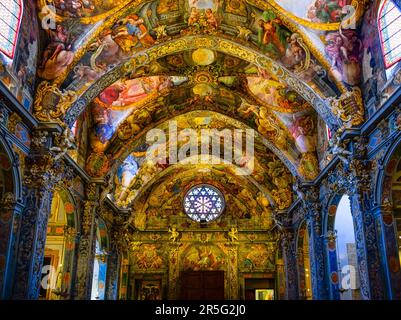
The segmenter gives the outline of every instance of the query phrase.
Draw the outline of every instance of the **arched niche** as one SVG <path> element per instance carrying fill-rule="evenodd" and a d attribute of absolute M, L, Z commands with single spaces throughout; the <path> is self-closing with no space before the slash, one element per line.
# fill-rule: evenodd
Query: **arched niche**
<path fill-rule="evenodd" d="M 300 226 L 298 230 L 297 241 L 297 259 L 298 275 L 299 295 L 302 300 L 312 300 L 312 290 L 311 267 L 309 249 L 309 232 L 307 223 L 303 222 Z"/>
<path fill-rule="evenodd" d="M 0 135 L 0 203 L 6 194 L 12 195 L 15 200 L 19 200 L 21 196 L 22 192 L 22 188 L 21 177 L 19 170 L 19 168 L 13 165 L 14 162 L 18 156 L 17 156 L 8 142 Z"/>
<path fill-rule="evenodd" d="M 1 133 L 0 138 L 0 245 L 0 299 L 7 298 L 10 293 L 8 288 L 12 287 L 13 271 L 13 267 L 15 256 L 15 243 L 19 229 L 15 227 L 19 225 L 20 212 L 22 208 L 21 200 L 22 188 L 21 178 L 19 168 L 15 164 L 17 157 L 8 141 L 7 141 Z"/>
<path fill-rule="evenodd" d="M 327 262 L 330 285 L 330 294 L 332 299 L 339 300 L 360 300 L 360 289 L 359 270 L 357 256 L 357 251 L 355 233 L 355 224 L 351 209 L 351 198 L 346 194 L 337 194 L 332 198 L 327 211 L 327 227 L 325 236 L 327 247 Z"/>
<path fill-rule="evenodd" d="M 107 227 L 103 220 L 99 218 L 97 221 L 94 262 L 93 269 L 92 285 L 91 296 L 91 300 L 104 300 L 105 298 L 106 283 L 107 267 L 107 254 L 109 246 L 108 239 Z"/>
<path fill-rule="evenodd" d="M 57 188 L 53 194 L 50 214 L 48 222 L 44 257 L 42 271 L 42 278 L 39 299 L 54 300 L 66 299 L 70 298 L 75 271 L 75 257 L 77 225 L 76 208 L 75 202 L 71 194 L 65 189 L 61 188 Z"/>
<path fill-rule="evenodd" d="M 386 275 L 388 291 L 388 296 L 392 299 L 401 299 L 401 221 L 401 133 L 397 138 L 389 149 L 387 154 L 384 158 L 383 163 L 383 169 L 379 171 L 375 189 L 376 201 L 378 204 L 376 216 L 381 228 L 379 236 L 381 237 L 382 245 L 381 255 L 383 268 Z"/>

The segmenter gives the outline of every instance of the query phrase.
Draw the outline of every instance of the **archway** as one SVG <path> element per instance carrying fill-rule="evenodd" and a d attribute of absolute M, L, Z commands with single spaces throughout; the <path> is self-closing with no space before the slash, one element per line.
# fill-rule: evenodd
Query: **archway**
<path fill-rule="evenodd" d="M 107 250 L 108 246 L 107 231 L 105 223 L 99 219 L 97 222 L 96 236 L 96 240 L 95 255 L 93 269 L 92 287 L 91 294 L 91 300 L 104 300 L 105 298 L 106 281 L 107 269 Z"/>
<path fill-rule="evenodd" d="M 54 193 L 51 206 L 51 210 L 48 223 L 45 248 L 45 252 L 42 270 L 42 278 L 39 299 L 56 300 L 69 298 L 71 294 L 72 284 L 74 277 L 74 269 L 75 243 L 76 229 L 75 204 L 70 194 L 65 189 L 57 189 Z"/>
<path fill-rule="evenodd" d="M 339 298 L 342 300 L 358 300 L 360 299 L 358 263 L 357 258 L 356 245 L 353 216 L 352 217 L 350 199 L 348 195 L 343 195 L 338 203 L 334 218 L 334 233 L 332 235 L 336 242 L 335 246 L 336 250 L 336 257 L 338 268 L 337 267 L 339 277 L 338 281 L 339 285 Z"/>
<path fill-rule="evenodd" d="M 400 299 L 401 295 L 401 247 L 401 168 L 401 156 L 400 139 L 397 139 L 393 146 L 388 153 L 386 164 L 382 173 L 378 180 L 377 189 L 378 202 L 381 203 L 380 212 L 379 216 L 381 221 L 383 242 L 384 249 L 383 256 L 383 261 L 388 280 L 389 294 L 393 299 Z"/>
<path fill-rule="evenodd" d="M 392 180 L 392 196 L 394 208 L 394 215 L 396 234 L 397 243 L 398 251 L 398 261 L 401 265 L 401 162 L 400 162 L 397 167 L 396 173 L 393 175 Z"/>
<path fill-rule="evenodd" d="M 13 249 L 13 243 L 16 237 L 15 232 L 17 231 L 13 227 L 16 218 L 14 209 L 15 201 L 18 197 L 18 192 L 20 187 L 18 184 L 17 175 L 18 171 L 12 166 L 12 157 L 11 148 L 9 148 L 7 142 L 0 137 L 0 245 L 0 299 L 7 296 L 6 290 L 10 277 L 8 265 L 12 265 Z"/>

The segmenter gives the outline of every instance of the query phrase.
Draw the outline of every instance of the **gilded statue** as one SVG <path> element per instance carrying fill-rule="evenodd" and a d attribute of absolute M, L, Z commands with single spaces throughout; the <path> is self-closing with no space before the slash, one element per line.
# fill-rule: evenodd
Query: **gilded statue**
<path fill-rule="evenodd" d="M 173 242 L 176 242 L 180 234 L 179 233 L 176 228 L 177 227 L 170 227 L 168 231 L 170 234 L 169 240 Z"/>
<path fill-rule="evenodd" d="M 238 228 L 232 227 L 228 233 L 229 240 L 232 242 L 238 241 L 239 240 L 238 235 Z"/>

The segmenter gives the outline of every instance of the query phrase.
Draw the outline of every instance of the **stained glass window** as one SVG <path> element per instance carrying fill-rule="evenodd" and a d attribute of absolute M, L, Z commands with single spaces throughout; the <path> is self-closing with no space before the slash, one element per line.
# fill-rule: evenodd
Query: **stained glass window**
<path fill-rule="evenodd" d="M 203 185 L 198 185 L 190 189 L 185 196 L 183 204 L 185 213 L 189 216 L 188 217 L 195 221 L 202 222 L 208 222 L 216 219 L 220 216 L 223 211 L 225 206 L 225 202 L 224 197 L 220 191 L 216 188 L 210 185 L 202 184 Z"/>
<path fill-rule="evenodd" d="M 401 60 L 401 30 L 400 26 L 401 20 L 401 11 L 399 7 L 395 6 L 394 2 L 390 0 L 385 0 L 382 5 L 379 15 L 379 20 L 378 22 L 380 34 L 383 53 L 385 65 L 386 68 L 389 68 Z"/>
<path fill-rule="evenodd" d="M 14 55 L 18 34 L 20 23 L 22 16 L 22 0 L 1 0 L 0 3 L 0 52 L 4 53 L 8 57 L 11 59 L 15 56 Z"/>

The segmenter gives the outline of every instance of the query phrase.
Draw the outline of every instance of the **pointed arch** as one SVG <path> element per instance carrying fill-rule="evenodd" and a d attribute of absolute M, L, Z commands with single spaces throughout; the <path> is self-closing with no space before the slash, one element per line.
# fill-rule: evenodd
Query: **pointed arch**
<path fill-rule="evenodd" d="M 392 0 L 384 0 L 381 5 L 379 10 L 378 21 L 378 25 L 385 68 L 389 69 L 400 61 L 401 61 L 401 30 L 399 29 L 399 25 L 401 21 L 401 8 L 397 6 Z"/>

